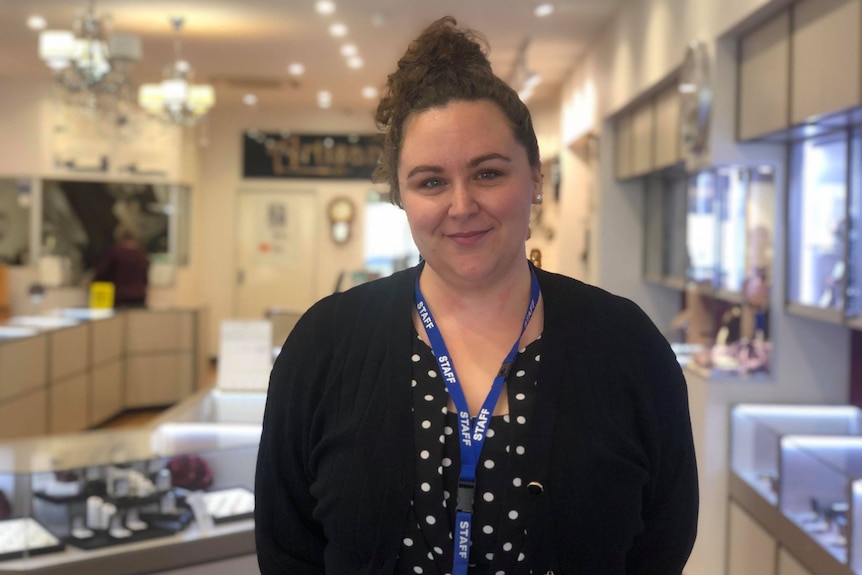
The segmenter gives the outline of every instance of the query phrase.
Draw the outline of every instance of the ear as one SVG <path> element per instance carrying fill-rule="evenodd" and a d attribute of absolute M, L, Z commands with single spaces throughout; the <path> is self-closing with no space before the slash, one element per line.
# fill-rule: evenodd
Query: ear
<path fill-rule="evenodd" d="M 533 204 L 540 204 L 543 185 L 543 175 L 540 168 L 534 167 L 532 170 L 533 173 L 532 176 L 533 183 L 531 196 Z"/>

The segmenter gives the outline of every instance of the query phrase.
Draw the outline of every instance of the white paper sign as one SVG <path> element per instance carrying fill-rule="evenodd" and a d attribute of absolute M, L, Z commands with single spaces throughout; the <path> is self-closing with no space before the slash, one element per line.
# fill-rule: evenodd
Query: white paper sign
<path fill-rule="evenodd" d="M 225 390 L 245 390 L 266 391 L 270 372 L 272 367 L 272 323 L 266 320 L 224 320 L 220 327 L 220 344 L 218 364 L 217 388 Z"/>

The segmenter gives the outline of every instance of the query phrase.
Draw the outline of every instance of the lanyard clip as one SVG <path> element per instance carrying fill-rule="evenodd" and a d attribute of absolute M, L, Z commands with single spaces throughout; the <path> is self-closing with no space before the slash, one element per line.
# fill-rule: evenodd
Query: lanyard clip
<path fill-rule="evenodd" d="M 458 491 L 456 503 L 456 509 L 458 512 L 473 513 L 473 507 L 475 487 L 475 481 L 459 480 L 458 487 Z"/>

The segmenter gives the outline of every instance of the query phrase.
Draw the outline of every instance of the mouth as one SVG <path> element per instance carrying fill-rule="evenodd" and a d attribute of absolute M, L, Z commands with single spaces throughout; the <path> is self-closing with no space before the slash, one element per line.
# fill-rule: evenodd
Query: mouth
<path fill-rule="evenodd" d="M 469 231 L 447 234 L 447 237 L 459 245 L 464 246 L 472 245 L 478 242 L 488 234 L 488 230 L 479 230 L 475 231 Z"/>

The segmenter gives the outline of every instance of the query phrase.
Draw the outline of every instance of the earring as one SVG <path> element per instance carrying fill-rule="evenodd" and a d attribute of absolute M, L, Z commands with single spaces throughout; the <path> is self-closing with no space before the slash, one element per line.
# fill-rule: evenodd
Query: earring
<path fill-rule="evenodd" d="M 539 193 L 535 195 L 535 204 L 541 204 L 543 199 L 543 195 L 540 193 Z"/>

